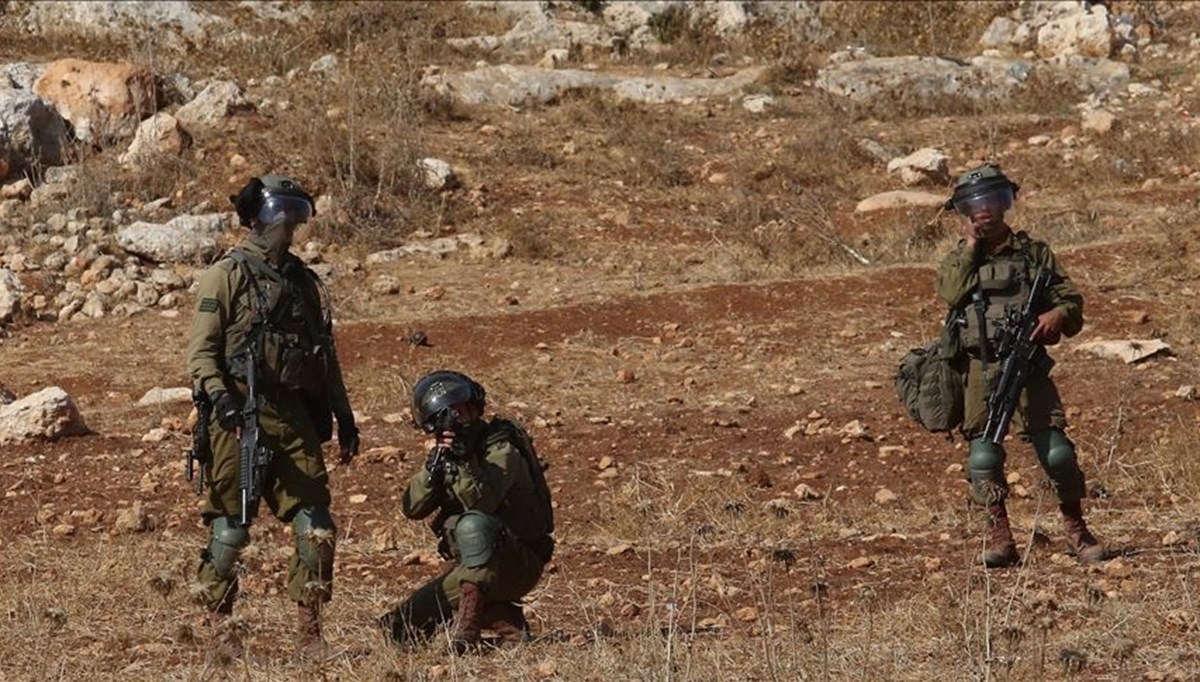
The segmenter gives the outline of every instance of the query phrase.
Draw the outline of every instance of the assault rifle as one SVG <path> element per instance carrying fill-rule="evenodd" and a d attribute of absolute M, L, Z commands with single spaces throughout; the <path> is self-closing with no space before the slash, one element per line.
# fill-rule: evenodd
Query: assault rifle
<path fill-rule="evenodd" d="M 445 447 L 439 443 L 434 445 L 426 464 L 426 469 L 431 473 L 444 473 L 447 466 L 447 460 L 456 457 L 461 457 L 463 446 L 461 442 L 456 439 L 452 447 Z M 452 431 L 455 423 L 455 416 L 450 409 L 443 409 L 421 425 L 424 431 L 438 437 L 443 431 Z"/>
<path fill-rule="evenodd" d="M 1001 370 L 993 388 L 987 397 L 988 416 L 983 437 L 995 445 L 1002 444 L 1023 390 L 1033 370 L 1049 372 L 1054 363 L 1043 346 L 1030 340 L 1030 336 L 1037 325 L 1040 303 L 1053 275 L 1051 270 L 1039 269 L 1034 277 L 1028 297 L 1020 311 L 1010 310 L 1002 324 L 996 347 L 996 357 L 1001 358 Z"/>
<path fill-rule="evenodd" d="M 261 430 L 258 418 L 257 361 L 253 343 L 247 350 L 246 372 L 247 380 L 247 394 L 241 413 L 241 430 L 239 440 L 239 465 L 241 506 L 240 523 L 243 527 L 248 526 L 256 514 L 267 476 L 269 466 L 271 462 L 271 451 L 261 443 Z"/>
<path fill-rule="evenodd" d="M 197 410 L 197 422 L 194 428 L 192 447 L 185 452 L 185 475 L 188 482 L 194 481 L 194 487 L 197 495 L 202 494 L 205 483 L 204 465 L 211 457 L 211 436 L 209 428 L 209 421 L 212 411 L 212 404 L 204 390 L 199 387 L 194 387 L 192 394 L 192 400 Z M 199 476 L 195 475 L 199 467 Z"/>

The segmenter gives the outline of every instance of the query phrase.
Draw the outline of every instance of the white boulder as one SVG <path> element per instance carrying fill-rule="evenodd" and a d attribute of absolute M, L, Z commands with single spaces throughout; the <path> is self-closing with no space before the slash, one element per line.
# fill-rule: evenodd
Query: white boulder
<path fill-rule="evenodd" d="M 59 387 L 53 386 L 5 405 L 0 405 L 0 445 L 23 443 L 38 440 L 52 440 L 65 436 L 81 434 L 88 431 L 83 419 L 71 397 Z"/>

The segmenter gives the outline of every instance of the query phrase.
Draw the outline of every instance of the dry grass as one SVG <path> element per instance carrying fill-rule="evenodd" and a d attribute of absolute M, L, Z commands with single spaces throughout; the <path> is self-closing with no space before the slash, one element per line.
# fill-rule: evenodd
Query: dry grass
<path fill-rule="evenodd" d="M 1083 570 L 1064 556 L 1051 500 L 1040 485 L 1012 505 L 1021 542 L 1037 544 L 1021 569 L 988 573 L 974 565 L 983 523 L 963 503 L 961 474 L 946 471 L 963 453 L 892 419 L 886 378 L 902 348 L 937 319 L 932 295 L 918 300 L 885 266 L 932 261 L 955 240 L 957 219 L 921 211 L 854 217 L 853 202 L 896 185 L 856 142 L 886 132 L 904 150 L 942 144 L 956 154 L 998 156 L 1031 191 L 1014 218 L 1090 266 L 1076 276 L 1101 300 L 1146 287 L 1174 312 L 1153 324 L 1175 337 L 1196 333 L 1186 288 L 1194 287 L 1196 236 L 1152 212 L 1159 199 L 1130 189 L 1195 157 L 1194 142 L 1181 132 L 1131 130 L 1091 142 L 1107 164 L 1063 163 L 1056 154 L 1007 144 L 1076 123 L 1075 97 L 1052 82 L 1033 82 L 1004 115 L 961 101 L 900 101 L 876 110 L 850 107 L 802 88 L 827 50 L 857 41 L 879 54 L 966 54 L 990 18 L 1010 4 L 831 4 L 827 24 L 847 27 L 822 46 L 781 35 L 741 42 L 718 41 L 678 10 L 657 27 L 671 42 L 662 54 L 630 57 L 625 65 L 667 61 L 700 74 L 724 51 L 733 65 L 746 54 L 775 67 L 763 89 L 781 96 L 779 109 L 754 117 L 733 102 L 664 110 L 589 94 L 517 111 L 459 109 L 417 87 L 424 66 L 470 67 L 476 57 L 447 50 L 443 38 L 504 31 L 510 20 L 436 3 L 334 3 L 293 33 L 178 56 L 158 45 L 13 35 L 0 56 L 130 58 L 203 76 L 284 80 L 277 90 L 258 92 L 290 107 L 270 107 L 196 140 L 206 159 L 152 166 L 137 177 L 116 172 L 111 148 L 94 157 L 67 203 L 109 212 L 112 191 L 139 202 L 185 189 L 183 205 L 224 196 L 229 175 L 284 169 L 335 199 L 334 217 L 316 236 L 365 250 L 402 241 L 415 229 L 504 233 L 517 257 L 505 262 L 413 261 L 389 271 L 417 291 L 442 285 L 446 297 L 366 300 L 357 275 L 334 282 L 339 314 L 375 320 L 338 327 L 358 353 L 342 357 L 369 444 L 420 450 L 407 424 L 390 424 L 420 369 L 451 362 L 486 373 L 497 411 L 548 420 L 536 433 L 561 504 L 558 564 L 528 600 L 539 642 L 474 658 L 454 659 L 440 643 L 407 655 L 388 650 L 374 633 L 373 619 L 436 569 L 402 564 L 405 554 L 434 548 L 424 527 L 395 518 L 396 494 L 415 462 L 411 454 L 333 472 L 340 544 L 336 595 L 326 620 L 329 640 L 356 653 L 312 671 L 289 659 L 292 610 L 282 594 L 290 540 L 274 521 L 257 525 L 241 604 L 254 660 L 221 670 L 206 660 L 209 632 L 187 593 L 202 535 L 189 494 L 175 490 L 181 435 L 155 447 L 137 439 L 172 411 L 129 406 L 149 384 L 182 381 L 183 321 L 102 321 L 6 351 L 6 365 L 23 389 L 62 374 L 103 436 L 72 451 L 27 452 L 0 471 L 27 534 L 0 539 L 1 679 L 266 679 L 891 680 L 1190 679 L 1197 665 L 1195 512 L 1200 490 L 1192 405 L 1161 399 L 1187 377 L 1180 364 L 1120 374 L 1125 397 L 1107 394 L 1114 371 L 1102 361 L 1067 356 L 1065 385 L 1088 412 L 1073 429 L 1089 479 L 1112 495 L 1088 502 L 1095 530 L 1126 555 L 1100 569 Z M 136 496 L 141 475 L 162 470 L 163 491 L 145 495 L 161 525 L 149 536 L 120 536 L 83 528 L 63 539 L 30 520 L 51 500 L 60 514 L 84 504 L 56 488 L 56 472 L 72 484 L 77 466 L 96 472 L 97 499 Z M 462 322 L 509 330 L 521 343 L 483 350 L 464 337 L 419 350 L 402 344 L 406 331 Z M 432 194 L 415 175 L 415 159 L 443 154 L 470 172 L 466 191 Z M 879 440 L 780 434 L 814 411 L 839 425 L 866 418 Z M 1092 266 L 1090 245 L 1131 238 L 1145 250 Z M 1155 22 L 1183 27 L 1195 15 L 1164 4 L 1138 4 Z M 334 77 L 307 73 L 307 64 L 328 52 L 342 60 Z M 1028 479 L 1039 475 L 1026 448 L 1014 448 L 1009 467 Z M 747 474 L 756 463 L 770 472 L 771 487 L 758 487 Z M 598 480 L 598 459 L 614 457 L 618 476 Z M 901 495 L 892 507 L 871 499 L 882 486 Z M 801 502 L 792 491 L 803 481 L 822 497 Z M 226 167 L 234 151 L 248 158 L 248 168 Z M 349 494 L 368 491 L 369 504 L 350 505 Z M 907 453 L 881 457 L 885 445 L 903 445 Z M 245 10 L 226 2 L 216 9 L 234 17 Z M 150 333 L 166 342 L 143 349 Z M 1160 544 L 1174 530 L 1182 544 Z"/>

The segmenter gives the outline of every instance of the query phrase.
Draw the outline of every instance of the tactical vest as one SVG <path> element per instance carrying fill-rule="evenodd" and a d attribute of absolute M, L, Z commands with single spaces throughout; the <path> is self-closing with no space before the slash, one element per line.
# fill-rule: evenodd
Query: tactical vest
<path fill-rule="evenodd" d="M 1018 247 L 1006 254 L 995 256 L 978 267 L 978 290 L 982 300 L 972 298 L 963 311 L 962 342 L 964 347 L 973 353 L 980 353 L 983 331 L 987 334 L 990 354 L 995 352 L 997 337 L 1004 325 L 1010 311 L 1020 311 L 1028 298 L 1031 282 L 1030 252 L 1033 246 L 1032 242 L 1023 232 L 1016 235 Z M 982 305 L 985 330 L 981 330 L 979 309 Z"/>
<path fill-rule="evenodd" d="M 505 505 L 517 504 L 533 506 L 537 523 L 540 527 L 535 534 L 545 538 L 554 532 L 554 517 L 550 491 L 544 472 L 547 465 L 537 456 L 532 438 L 525 429 L 515 422 L 501 418 L 494 418 L 488 424 L 488 430 L 485 448 L 500 442 L 506 442 L 512 445 L 521 455 L 528 469 L 533 488 L 533 499 L 507 499 Z M 531 540 L 536 538 L 531 537 L 522 539 Z"/>
<path fill-rule="evenodd" d="M 308 396 L 325 396 L 332 340 L 329 316 L 321 298 L 319 278 L 297 260 L 289 260 L 277 271 L 260 258 L 238 247 L 227 253 L 243 274 L 239 295 L 246 295 L 252 313 L 235 320 L 228 331 L 227 363 L 230 373 L 242 381 L 246 380 L 246 359 L 249 352 L 255 352 L 258 360 L 260 387 L 269 390 L 299 391 Z"/>

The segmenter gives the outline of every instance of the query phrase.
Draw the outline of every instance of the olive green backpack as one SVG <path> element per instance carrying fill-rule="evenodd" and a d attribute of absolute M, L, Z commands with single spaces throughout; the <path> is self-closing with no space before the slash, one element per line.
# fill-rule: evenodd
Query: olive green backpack
<path fill-rule="evenodd" d="M 962 425 L 964 418 L 964 377 L 960 368 L 961 349 L 953 323 L 955 316 L 951 314 L 944 323 L 940 339 L 927 345 L 909 350 L 901 361 L 894 382 L 899 399 L 911 418 L 927 430 L 933 432 L 950 432 Z"/>

